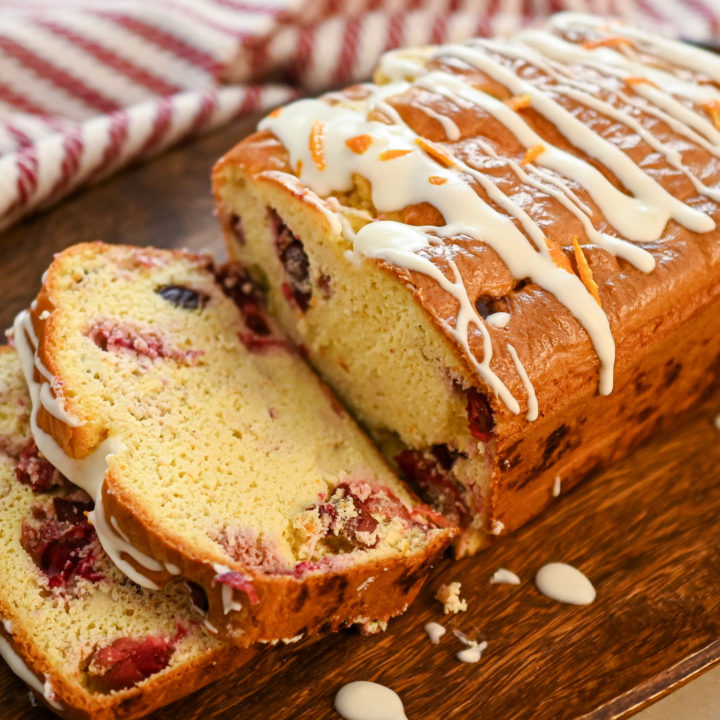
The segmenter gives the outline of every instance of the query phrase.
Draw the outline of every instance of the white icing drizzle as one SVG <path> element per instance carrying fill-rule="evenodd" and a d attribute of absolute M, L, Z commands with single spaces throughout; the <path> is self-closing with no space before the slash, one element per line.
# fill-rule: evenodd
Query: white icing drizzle
<path fill-rule="evenodd" d="M 32 407 L 31 418 L 32 435 L 40 451 L 49 462 L 74 484 L 83 489 L 94 500 L 95 508 L 87 517 L 95 528 L 102 547 L 114 563 L 137 584 L 150 589 L 158 589 L 158 585 L 140 572 L 124 558 L 123 554 L 130 556 L 137 564 L 151 571 L 162 571 L 162 566 L 153 559 L 140 551 L 125 538 L 117 533 L 117 525 L 113 518 L 114 527 L 108 522 L 103 509 L 102 491 L 109 458 L 123 450 L 123 445 L 117 438 L 111 437 L 106 439 L 89 455 L 81 460 L 68 457 L 52 436 L 40 428 L 37 423 L 37 414 L 41 405 L 41 387 L 47 383 L 36 382 L 34 372 L 37 367 L 35 355 L 35 346 L 37 339 L 33 330 L 30 314 L 25 310 L 16 317 L 14 324 L 15 343 L 23 372 L 30 394 Z"/>
<path fill-rule="evenodd" d="M 537 419 L 538 415 L 538 404 L 535 391 L 532 383 L 513 345 L 508 343 L 507 348 L 512 358 L 519 376 L 527 393 L 528 411 L 525 418 L 529 421 L 533 421 Z"/>
<path fill-rule="evenodd" d="M 45 410 L 56 418 L 70 427 L 79 427 L 85 424 L 83 420 L 75 417 L 66 410 L 63 399 L 60 394 L 54 395 L 51 391 L 51 387 L 55 381 L 54 377 L 41 361 L 40 358 L 35 355 L 33 360 L 35 369 L 47 380 L 40 387 L 39 401 Z M 31 322 L 29 320 L 26 324 L 25 329 L 32 343 L 33 347 L 37 347 L 38 342 L 37 337 Z"/>
<path fill-rule="evenodd" d="M 490 584 L 506 584 L 519 585 L 521 581 L 519 577 L 513 572 L 504 568 L 500 568 L 495 571 L 490 580 Z"/>
<path fill-rule="evenodd" d="M 544 114 L 563 131 L 566 137 L 571 137 L 574 143 L 591 155 L 590 149 L 595 139 L 594 156 L 610 168 L 625 185 L 634 192 L 640 202 L 644 201 L 649 205 L 662 206 L 662 194 L 650 195 L 642 193 L 664 193 L 667 199 L 672 199 L 673 214 L 663 217 L 661 228 L 654 227 L 648 240 L 659 235 L 670 217 L 696 232 L 711 231 L 715 226 L 714 221 L 707 215 L 689 207 L 662 188 L 660 184 L 653 180 L 616 145 L 603 139 L 541 90 L 528 83 L 523 83 L 521 93 L 530 95 L 532 108 Z M 699 192 L 715 200 L 719 197 L 718 191 L 705 185 L 683 165 L 680 153 L 661 143 L 633 117 L 609 103 L 591 95 L 563 84 L 552 85 L 552 90 L 575 100 L 631 127 L 646 142 L 663 155 L 673 167 L 682 171 L 690 178 Z M 485 47 L 507 57 L 525 60 L 558 80 L 558 73 L 538 55 L 525 46 L 514 47 L 489 41 L 479 41 Z M 558 118 L 570 126 L 565 127 L 557 122 Z M 637 65 L 636 71 L 641 72 L 645 66 Z M 585 144 L 578 142 L 579 137 Z M 636 233 L 635 238 L 642 237 Z"/>
<path fill-rule="evenodd" d="M 165 570 L 173 575 L 177 575 L 181 574 L 181 568 L 178 566 L 170 562 L 165 562 L 164 564 Z"/>
<path fill-rule="evenodd" d="M 497 312 L 487 316 L 485 319 L 486 323 L 498 328 L 505 328 L 508 324 L 511 318 L 510 314 L 506 312 Z"/>
<path fill-rule="evenodd" d="M 6 619 L 2 619 L 2 624 L 5 631 L 8 635 L 12 635 L 13 633 L 13 626 L 12 621 Z"/>
<path fill-rule="evenodd" d="M 57 696 L 54 690 L 51 682 L 48 675 L 45 675 L 43 686 L 43 695 L 50 704 L 58 709 L 62 707 L 57 701 Z"/>
<path fill-rule="evenodd" d="M 607 19 L 584 13 L 560 13 L 552 16 L 552 25 L 561 30 L 568 30 L 572 28 L 595 29 L 601 29 L 623 37 L 640 41 L 649 47 L 652 52 L 676 65 L 687 68 L 701 74 L 708 76 L 720 83 L 720 60 L 713 54 L 690 45 L 645 32 L 637 28 L 616 21 L 609 24 Z"/>
<path fill-rule="evenodd" d="M 456 658 L 460 661 L 466 663 L 477 663 L 481 658 L 482 653 L 487 647 L 487 642 L 483 641 L 479 643 L 471 640 L 462 632 L 456 629 L 457 630 L 453 630 L 454 635 L 466 646 L 466 648 L 456 653 Z"/>
<path fill-rule="evenodd" d="M 504 531 L 505 527 L 504 523 L 497 519 L 493 521 L 490 531 L 491 534 L 496 535 L 500 535 Z"/>
<path fill-rule="evenodd" d="M 337 692 L 334 702 L 335 709 L 346 720 L 407 720 L 402 702 L 399 696 L 389 688 L 377 683 L 365 681 L 355 681 L 345 685 Z"/>
<path fill-rule="evenodd" d="M 566 41 L 550 33 L 533 30 L 527 30 L 518 34 L 517 40 L 541 52 L 543 56 L 566 63 L 581 64 L 605 75 L 623 79 L 630 76 L 645 77 L 655 83 L 657 87 L 647 84 L 637 84 L 633 86 L 633 91 L 663 110 L 678 123 L 672 128 L 692 138 L 695 130 L 716 146 L 720 143 L 720 133 L 706 116 L 701 115 L 674 99 L 673 94 L 699 102 L 720 99 L 720 93 L 713 87 L 685 81 L 675 75 L 635 62 L 613 49 L 604 47 L 588 49 Z M 619 26 L 612 26 L 613 35 L 622 34 Z M 705 53 L 706 58 L 712 57 L 711 53 Z"/>
<path fill-rule="evenodd" d="M 116 518 L 112 517 L 109 520 L 105 511 L 101 486 L 96 499 L 94 510 L 87 516 L 97 531 L 98 537 L 102 536 L 105 540 L 103 547 L 119 570 L 136 583 L 154 590 L 158 590 L 159 586 L 124 558 L 125 555 L 131 557 L 137 564 L 151 572 L 159 572 L 163 571 L 163 565 L 148 555 L 142 552 L 132 544 L 127 536 L 119 527 Z M 110 549 L 106 550 L 106 544 Z"/>
<path fill-rule="evenodd" d="M 375 576 L 370 576 L 359 585 L 357 589 L 359 592 L 365 590 L 370 584 L 374 582 L 375 578 Z"/>
<path fill-rule="evenodd" d="M 674 197 L 616 144 L 598 135 L 548 93 L 512 72 L 499 58 L 530 63 L 555 82 L 549 88 L 554 95 L 565 96 L 627 126 L 693 184 L 698 194 L 720 201 L 720 187 L 709 187 L 683 164 L 682 154 L 672 145 L 661 142 L 632 114 L 599 97 L 594 82 L 574 79 L 572 70 L 555 62 L 580 63 L 619 79 L 642 75 L 663 89 L 647 84 L 632 85 L 637 98 L 613 90 L 623 103 L 670 123 L 672 129 L 719 156 L 720 134 L 707 117 L 676 100 L 672 94 L 697 102 L 720 98 L 717 88 L 697 84 L 670 72 L 645 66 L 611 47 L 590 47 L 569 43 L 551 32 L 530 29 L 506 41 L 481 40 L 412 52 L 389 52 L 380 63 L 379 74 L 391 82 L 365 86 L 367 97 L 353 100 L 334 92 L 332 105 L 322 99 L 294 102 L 293 109 L 263 120 L 259 127 L 272 131 L 287 148 L 293 168 L 301 161 L 300 181 L 321 197 L 351 189 L 355 173 L 370 181 L 373 203 L 380 214 L 426 201 L 442 213 L 446 224 L 439 227 L 414 227 L 387 220 L 366 223 L 356 234 L 336 204 L 324 201 L 337 215 L 343 234 L 354 243 L 349 259 L 374 258 L 429 276 L 459 303 L 455 325 L 445 324 L 446 331 L 464 349 L 481 378 L 513 413 L 521 411 L 518 401 L 491 368 L 493 348 L 485 322 L 501 329 L 510 321 L 508 313 L 495 313 L 483 321 L 476 311 L 451 254 L 442 255 L 448 269 L 442 272 L 432 261 L 434 244 L 465 234 L 495 249 L 515 279 L 528 278 L 555 296 L 587 331 L 600 361 L 599 393 L 612 392 L 615 346 L 607 316 L 578 277 L 554 264 L 541 226 L 490 177 L 442 148 L 448 159 L 447 168 L 418 145 L 420 139 L 386 100 L 415 86 L 440 95 L 457 106 L 482 109 L 503 124 L 526 149 L 542 148 L 529 164 L 498 155 L 490 142 L 473 137 L 473 148 L 492 160 L 504 162 L 522 182 L 552 197 L 577 218 L 590 241 L 649 273 L 655 266 L 654 256 L 634 243 L 659 241 L 670 219 L 697 233 L 715 229 L 714 218 Z M 517 96 L 527 96 L 532 109 L 544 116 L 575 146 L 608 168 L 628 192 L 618 189 L 594 165 L 545 141 L 513 107 L 472 86 L 464 75 L 425 68 L 429 58 L 457 58 L 482 71 Z M 679 65 L 720 78 L 720 60 L 713 59 L 709 70 L 707 53 L 614 24 L 611 31 L 638 40 Z M 534 389 L 513 345 L 507 346 L 527 396 L 527 420 L 537 419 L 539 410 Z M 575 14 L 561 15 L 554 27 L 607 28 L 607 21 Z M 587 193 L 619 236 L 596 229 L 592 210 L 572 189 L 578 186 Z M 456 122 L 424 104 L 420 109 L 441 123 L 450 141 L 462 136 Z M 345 142 L 358 135 L 369 135 L 373 140 L 366 152 L 354 152 Z M 320 126 L 322 158 L 313 154 L 310 138 Z M 482 362 L 470 350 L 470 340 L 481 337 Z M 478 195 L 468 179 L 481 187 L 495 205 L 490 205 Z M 380 111 L 392 124 L 366 119 L 374 111 Z M 385 150 L 399 151 L 390 159 L 382 157 Z M 500 533 L 503 525 L 497 522 L 490 531 Z"/>
<path fill-rule="evenodd" d="M 224 615 L 226 615 L 233 611 L 239 612 L 242 608 L 242 604 L 234 599 L 234 588 L 228 584 L 222 583 L 221 594 Z M 213 564 L 213 568 L 216 574 L 220 575 L 231 572 L 230 568 L 218 563 Z"/>
<path fill-rule="evenodd" d="M 535 584 L 541 593 L 554 600 L 568 604 L 581 605 L 592 603 L 596 596 L 596 592 L 591 582 L 580 570 L 566 563 L 554 562 L 545 565 L 536 573 Z"/>
<path fill-rule="evenodd" d="M 448 140 L 453 141 L 457 141 L 461 136 L 460 130 L 455 122 L 449 117 L 441 114 L 429 107 L 421 105 L 420 108 L 424 113 L 438 121 L 442 126 Z"/>
<path fill-rule="evenodd" d="M 213 635 L 217 635 L 219 631 L 218 630 L 208 619 L 204 619 L 203 622 L 203 626 Z"/>
<path fill-rule="evenodd" d="M 446 631 L 445 627 L 438 623 L 434 622 L 429 622 L 424 625 L 424 630 L 428 636 L 430 642 L 434 644 L 438 644 L 441 637 L 445 635 Z"/>
<path fill-rule="evenodd" d="M 47 675 L 42 683 L 35 674 L 27 665 L 4 637 L 0 636 L 0 654 L 13 672 L 23 681 L 34 690 L 44 697 L 48 703 L 56 710 L 63 710 L 62 704 L 58 702 Z"/>

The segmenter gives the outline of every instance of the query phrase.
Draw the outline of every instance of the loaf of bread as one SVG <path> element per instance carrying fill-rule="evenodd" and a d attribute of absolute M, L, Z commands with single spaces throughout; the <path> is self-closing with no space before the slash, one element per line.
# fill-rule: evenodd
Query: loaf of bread
<path fill-rule="evenodd" d="M 720 366 L 720 212 L 720 59 L 702 50 L 642 32 L 617 21 L 577 14 L 560 14 L 540 28 L 526 29 L 507 39 L 394 51 L 382 58 L 373 82 L 278 108 L 215 165 L 213 180 L 217 207 L 231 257 L 240 259 L 269 287 L 270 309 L 328 382 L 431 503 L 464 529 L 456 550 L 470 554 L 493 536 L 518 527 L 589 473 L 619 458 L 694 402 L 717 377 Z"/>
<path fill-rule="evenodd" d="M 133 719 L 192 692 L 247 662 L 255 652 L 219 642 L 202 627 L 202 618 L 188 607 L 186 588 L 176 581 L 163 592 L 143 589 L 122 575 L 103 553 L 86 515 L 94 503 L 84 492 L 73 487 L 39 454 L 30 435 L 30 400 L 16 352 L 4 345 L 0 350 L 0 578 L 0 654 L 16 674 L 53 710 L 65 717 L 99 720 Z"/>
<path fill-rule="evenodd" d="M 206 594 L 206 627 L 240 645 L 294 639 L 318 630 L 358 623 L 370 631 L 403 611 L 414 598 L 431 565 L 457 534 L 438 513 L 421 504 L 400 482 L 358 427 L 285 339 L 276 333 L 262 306 L 262 291 L 236 266 L 217 276 L 208 258 L 187 253 L 93 243 L 74 246 L 55 257 L 31 311 L 19 314 L 13 332 L 36 412 L 32 431 L 41 453 L 96 502 L 90 517 L 104 550 L 125 574 L 142 586 L 156 590 L 175 577 L 187 578 Z"/>

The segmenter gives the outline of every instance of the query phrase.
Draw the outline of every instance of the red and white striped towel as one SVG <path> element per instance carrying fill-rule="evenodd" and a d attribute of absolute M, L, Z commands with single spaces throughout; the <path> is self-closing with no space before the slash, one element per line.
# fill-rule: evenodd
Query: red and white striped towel
<path fill-rule="evenodd" d="M 626 16 L 633 22 L 702 40 L 717 33 L 720 27 L 720 0 L 33 0 L 31 0 L 0 0 L 0 229 L 30 212 L 50 205 L 79 186 L 98 180 L 133 162 L 142 160 L 192 135 L 212 129 L 244 113 L 268 109 L 301 93 L 368 77 L 381 52 L 397 46 L 441 42 L 506 31 L 558 10 L 571 9 Z"/>

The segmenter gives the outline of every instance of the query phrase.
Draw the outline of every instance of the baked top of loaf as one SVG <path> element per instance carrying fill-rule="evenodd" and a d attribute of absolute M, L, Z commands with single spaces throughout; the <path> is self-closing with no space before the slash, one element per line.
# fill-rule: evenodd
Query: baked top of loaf
<path fill-rule="evenodd" d="M 634 350 L 650 336 L 667 335 L 715 301 L 720 291 L 720 245 L 717 232 L 720 168 L 720 59 L 699 49 L 647 34 L 617 21 L 571 13 L 554 16 L 545 27 L 525 30 L 509 38 L 391 52 L 380 61 L 375 84 L 360 85 L 313 100 L 302 100 L 269 114 L 257 132 L 221 159 L 215 171 L 216 193 L 237 167 L 258 182 L 278 185 L 316 210 L 318 224 L 349 250 L 349 261 L 374 261 L 404 282 L 463 358 L 468 385 L 482 387 L 505 434 L 518 433 L 525 421 L 556 412 L 581 393 L 610 393 L 616 369 L 633 365 Z"/>
<path fill-rule="evenodd" d="M 207 669 L 215 665 L 213 675 L 220 676 L 242 663 L 241 651 L 221 643 L 202 628 L 200 617 L 189 610 L 186 591 L 178 582 L 160 593 L 141 588 L 119 572 L 104 554 L 85 515 L 93 502 L 84 492 L 69 485 L 51 465 L 38 454 L 30 433 L 30 399 L 16 352 L 6 346 L 0 348 L 0 574 L 3 580 L 0 590 L 0 652 L 13 670 L 56 711 L 74 716 L 115 717 L 122 707 L 124 717 L 133 717 L 192 692 L 208 682 Z"/>
<path fill-rule="evenodd" d="M 259 290 L 240 269 L 218 281 L 207 258 L 184 253 L 95 243 L 75 246 L 55 257 L 31 313 L 20 315 L 15 325 L 15 340 L 32 393 L 37 419 L 32 431 L 42 452 L 96 500 L 91 517 L 104 548 L 119 568 L 143 586 L 157 587 L 176 574 L 187 577 L 205 589 L 209 606 L 208 627 L 225 632 L 239 643 L 286 638 L 327 625 L 383 620 L 405 609 L 429 564 L 448 543 L 454 531 L 437 528 L 436 517 L 397 480 L 359 429 L 284 339 L 277 335 L 262 309 Z M 379 591 L 356 592 L 363 581 L 387 565 Z M 324 581 L 343 582 L 341 594 L 322 593 Z M 295 614 L 278 611 L 289 599 L 298 603 Z M 392 593 L 392 581 L 409 573 L 403 588 Z"/>

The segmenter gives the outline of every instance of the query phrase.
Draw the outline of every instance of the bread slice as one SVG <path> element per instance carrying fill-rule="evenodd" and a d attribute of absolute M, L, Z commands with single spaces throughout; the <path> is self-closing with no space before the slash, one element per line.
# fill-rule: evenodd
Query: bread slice
<path fill-rule="evenodd" d="M 30 399 L 16 352 L 4 345 L 0 350 L 0 578 L 0 654 L 42 701 L 62 716 L 97 720 L 139 717 L 192 692 L 247 662 L 256 653 L 219 641 L 202 628 L 201 616 L 188 608 L 187 592 L 177 580 L 162 591 L 144 590 L 121 574 L 104 554 L 85 515 L 94 503 L 83 491 L 69 485 L 51 465 L 38 454 L 30 433 Z"/>
<path fill-rule="evenodd" d="M 393 474 L 357 426 L 263 313 L 261 289 L 238 267 L 217 278 L 207 258 L 186 253 L 92 243 L 72 247 L 54 258 L 31 312 L 21 314 L 15 322 L 15 340 L 31 390 L 36 418 L 32 431 L 42 453 L 96 501 L 90 517 L 105 551 L 122 571 L 144 587 L 156 588 L 181 575 L 204 589 L 208 611 L 206 625 L 239 645 L 290 638 L 352 623 L 376 626 L 403 611 L 415 596 L 430 567 L 455 535 L 432 510 L 420 504 Z"/>
<path fill-rule="evenodd" d="M 269 306 L 287 333 L 306 348 L 310 361 L 434 506 L 463 527 L 458 553 L 470 553 L 498 534 L 518 528 L 552 501 L 558 483 L 566 491 L 597 468 L 621 457 L 698 399 L 718 375 L 720 366 L 719 143 L 716 87 L 706 79 L 720 77 L 720 62 L 714 55 L 604 18 L 561 13 L 545 27 L 527 29 L 510 38 L 395 51 L 382 58 L 375 81 L 277 109 L 261 122 L 259 130 L 218 160 L 212 183 L 230 256 L 258 269 L 269 288 Z"/>

